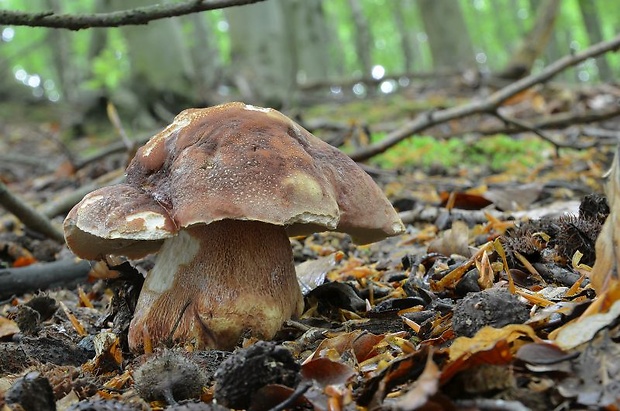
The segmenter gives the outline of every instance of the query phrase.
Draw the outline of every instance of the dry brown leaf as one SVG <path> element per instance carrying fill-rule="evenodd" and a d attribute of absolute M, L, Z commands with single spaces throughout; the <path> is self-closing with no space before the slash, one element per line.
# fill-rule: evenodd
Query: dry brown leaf
<path fill-rule="evenodd" d="M 341 362 L 333 361 L 327 358 L 318 358 L 311 361 L 304 363 L 301 369 L 301 374 L 304 379 L 316 381 L 321 387 L 325 387 L 329 385 L 340 385 L 344 384 L 352 377 L 356 374 L 355 370 L 349 366 Z"/>
<path fill-rule="evenodd" d="M 500 341 L 504 341 L 511 343 L 524 336 L 536 341 L 540 340 L 536 335 L 534 330 L 528 325 L 520 324 L 513 324 L 498 329 L 488 326 L 484 327 L 477 332 L 475 336 L 471 338 L 467 337 L 460 337 L 454 340 L 450 348 L 450 360 L 453 361 L 463 356 L 468 356 L 481 351 L 487 351 L 491 349 Z"/>
<path fill-rule="evenodd" d="M 615 322 L 620 315 L 620 301 L 616 301 L 608 311 L 604 313 L 594 313 L 588 316 L 586 320 L 582 320 L 583 317 L 576 321 L 571 322 L 561 327 L 550 336 L 555 336 L 554 342 L 563 349 L 568 350 L 576 347 L 593 339 L 597 332 Z"/>
<path fill-rule="evenodd" d="M 616 232 L 620 225 L 620 145 L 616 151 L 606 186 L 606 193 L 610 209 L 610 213 L 605 222 L 596 242 L 596 261 L 592 270 L 589 275 L 592 287 L 596 290 L 600 298 L 607 291 L 611 289 L 620 287 L 620 280 L 618 270 L 620 259 L 620 249 L 618 249 L 618 243 L 620 238 L 616 237 Z M 609 308 L 610 304 L 604 308 Z"/>
<path fill-rule="evenodd" d="M 87 335 L 87 333 L 84 327 L 79 320 L 69 309 L 62 301 L 58 301 L 62 309 L 67 317 L 70 321 L 78 335 L 82 336 L 83 337 Z"/>
<path fill-rule="evenodd" d="M 469 229 L 466 223 L 460 221 L 456 221 L 452 224 L 452 228 L 445 231 L 442 237 L 431 242 L 428 248 L 428 253 L 436 252 L 448 256 L 456 254 L 468 257 L 472 254 L 469 247 Z"/>
<path fill-rule="evenodd" d="M 421 375 L 414 383 L 412 389 L 399 398 L 397 402 L 393 405 L 393 409 L 405 411 L 418 409 L 427 403 L 428 399 L 437 393 L 439 386 L 439 380 L 441 373 L 438 367 L 432 359 L 432 352 L 429 352 L 425 368 Z"/>
<path fill-rule="evenodd" d="M 19 328 L 15 322 L 11 320 L 4 317 L 0 317 L 0 338 L 8 337 L 18 333 L 20 331 Z"/>

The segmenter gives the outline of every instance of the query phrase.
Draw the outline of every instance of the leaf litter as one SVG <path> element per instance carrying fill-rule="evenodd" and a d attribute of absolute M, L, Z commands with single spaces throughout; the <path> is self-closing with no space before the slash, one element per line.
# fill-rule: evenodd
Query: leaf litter
<path fill-rule="evenodd" d="M 355 246 L 346 235 L 323 233 L 291 240 L 306 305 L 302 318 L 287 322 L 272 343 L 245 338 L 234 352 L 191 352 L 184 347 L 150 350 L 138 357 L 127 352 L 126 331 L 140 281 L 122 281 L 149 267 L 149 260 L 93 266 L 79 288 L 54 286 L 50 291 L 9 296 L 0 308 L 0 409 L 82 410 L 213 409 L 241 408 L 254 410 L 305 409 L 324 410 L 375 409 L 411 410 L 416 409 L 617 409 L 620 397 L 619 324 L 620 303 L 615 230 L 620 205 L 619 170 L 617 156 L 607 180 L 606 195 L 585 196 L 603 191 L 601 176 L 614 153 L 603 150 L 566 151 L 558 158 L 550 157 L 533 169 L 510 168 L 503 173 L 489 173 L 489 168 L 445 170 L 434 176 L 420 170 L 403 170 L 401 175 L 385 174 L 377 178 L 401 213 L 422 209 L 410 223 L 406 234 L 367 246 Z M 6 217 L 0 237 L 0 262 L 5 270 L 52 261 L 64 253 L 51 246 L 42 253 L 43 240 Z M 104 174 L 123 161 L 106 161 L 42 186 L 59 192 L 76 183 L 76 178 L 87 180 Z M 23 193 L 35 198 L 53 197 L 54 192 L 31 192 L 32 181 L 21 186 Z M 9 177 L 17 188 L 28 173 L 16 172 Z"/>

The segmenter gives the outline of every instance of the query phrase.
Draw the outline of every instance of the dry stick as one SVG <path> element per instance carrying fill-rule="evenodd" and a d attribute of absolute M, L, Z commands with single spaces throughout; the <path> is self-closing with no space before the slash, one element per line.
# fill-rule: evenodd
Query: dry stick
<path fill-rule="evenodd" d="M 418 116 L 412 121 L 407 123 L 398 129 L 390 133 L 380 142 L 365 147 L 352 153 L 350 157 L 356 161 L 366 160 L 377 154 L 381 153 L 403 140 L 417 133 L 430 127 L 447 121 L 465 117 L 473 114 L 486 113 L 493 113 L 505 101 L 515 95 L 537 84 L 548 80 L 560 72 L 585 60 L 602 54 L 606 52 L 620 48 L 620 34 L 609 41 L 598 43 L 578 53 L 566 56 L 549 65 L 538 74 L 528 76 L 501 89 L 484 99 L 467 104 L 447 109 L 424 113 Z"/>
<path fill-rule="evenodd" d="M 616 106 L 603 110 L 594 110 L 576 114 L 570 112 L 560 113 L 548 116 L 537 117 L 529 120 L 532 128 L 539 129 L 548 129 L 565 127 L 576 124 L 583 124 L 606 120 L 620 115 L 620 106 Z M 437 136 L 439 138 L 447 138 L 469 133 L 475 133 L 483 135 L 491 135 L 503 133 L 505 134 L 523 131 L 523 127 L 518 127 L 513 123 L 512 125 L 481 128 L 472 129 L 459 131 L 458 133 L 451 132 L 442 134 Z M 581 148 L 578 146 L 569 146 L 572 148 Z"/>
<path fill-rule="evenodd" d="M 492 114 L 507 124 L 511 124 L 521 129 L 529 131 L 537 135 L 554 146 L 556 151 L 556 157 L 559 156 L 559 148 L 577 148 L 582 149 L 589 148 L 595 145 L 595 142 L 590 143 L 574 147 L 575 145 L 556 141 L 540 129 L 521 120 L 512 118 L 505 116 L 497 110 Z"/>
<path fill-rule="evenodd" d="M 135 152 L 136 143 L 131 140 L 126 133 L 119 116 L 115 106 L 110 102 L 108 102 L 106 108 L 107 114 L 109 119 L 113 125 L 116 131 L 120 136 L 128 152 L 133 153 L 129 156 L 132 157 Z"/>
<path fill-rule="evenodd" d="M 89 183 L 82 186 L 69 194 L 65 194 L 58 198 L 48 203 L 43 207 L 41 209 L 41 213 L 49 219 L 61 214 L 65 214 L 84 197 L 84 196 L 93 191 L 104 186 L 116 184 L 123 182 L 125 178 L 124 174 L 124 170 L 114 170 Z"/>
<path fill-rule="evenodd" d="M 127 151 L 127 147 L 125 142 L 121 141 L 116 141 L 108 146 L 93 154 L 87 157 L 80 159 L 76 160 L 75 168 L 77 170 L 81 169 L 90 164 L 100 160 L 110 155 L 111 155 Z M 155 133 L 154 132 L 147 135 L 142 136 L 134 140 L 136 145 L 141 145 L 147 142 Z"/>
<path fill-rule="evenodd" d="M 16 216 L 25 226 L 50 238 L 60 243 L 64 243 L 64 237 L 61 231 L 54 227 L 46 217 L 11 193 L 6 186 L 0 181 L 0 205 Z"/>
<path fill-rule="evenodd" d="M 261 2 L 265 0 L 189 0 L 181 3 L 159 4 L 106 13 L 80 14 L 57 14 L 52 11 L 34 13 L 8 10 L 0 10 L 0 25 L 60 28 L 72 30 L 78 30 L 93 27 L 117 27 L 127 25 L 136 25 L 147 24 L 151 21 L 176 16 L 180 16 L 205 11 Z"/>
<path fill-rule="evenodd" d="M 48 263 L 34 264 L 26 267 L 14 268 L 0 269 L 0 300 L 2 300 L 29 292 L 34 292 L 38 290 L 44 290 L 55 287 L 66 287 L 86 281 L 91 268 L 89 261 L 70 258 Z"/>

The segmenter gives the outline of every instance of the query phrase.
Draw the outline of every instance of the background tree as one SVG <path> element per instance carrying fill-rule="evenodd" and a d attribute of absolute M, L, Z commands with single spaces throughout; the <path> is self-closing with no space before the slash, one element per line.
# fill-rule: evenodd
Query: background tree
<path fill-rule="evenodd" d="M 590 0 L 578 0 L 579 7 L 590 43 L 596 43 L 603 40 L 602 25 L 599 16 L 597 6 L 597 2 Z M 600 76 L 603 81 L 612 81 L 614 77 L 605 55 L 603 55 L 596 59 L 597 66 Z"/>
<path fill-rule="evenodd" d="M 464 69 L 474 67 L 475 63 L 473 48 L 467 27 L 459 4 L 449 0 L 418 0 L 419 11 L 427 34 L 433 61 L 433 69 Z"/>

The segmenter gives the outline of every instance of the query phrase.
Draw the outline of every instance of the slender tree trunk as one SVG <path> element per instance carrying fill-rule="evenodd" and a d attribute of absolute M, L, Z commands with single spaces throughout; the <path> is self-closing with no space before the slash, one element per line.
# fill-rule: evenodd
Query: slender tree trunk
<path fill-rule="evenodd" d="M 596 2 L 592 0 L 579 0 L 578 3 L 588 36 L 591 44 L 597 43 L 603 41 L 603 36 L 601 28 L 601 24 L 598 11 L 596 7 Z M 613 80 L 613 75 L 605 54 L 596 59 L 600 79 L 605 82 L 609 82 Z"/>
<path fill-rule="evenodd" d="M 190 48 L 190 52 L 193 66 L 193 70 L 196 75 L 194 81 L 194 85 L 198 101 L 203 105 L 209 105 L 216 102 L 210 98 L 210 94 L 215 88 L 222 75 L 222 63 L 219 51 L 214 40 L 214 36 L 207 17 L 204 13 L 197 13 L 187 16 L 191 23 L 192 35 L 194 41 Z"/>
<path fill-rule="evenodd" d="M 73 63 L 71 57 L 73 33 L 63 30 L 55 30 L 49 29 L 48 32 L 49 39 L 53 50 L 52 54 L 52 61 L 58 78 L 60 89 L 66 102 L 71 106 L 75 107 L 78 99 L 78 92 L 81 75 Z M 46 4 L 48 8 L 56 13 L 62 14 L 63 12 L 61 0 L 46 0 Z"/>
<path fill-rule="evenodd" d="M 163 120 L 170 120 L 170 117 L 197 100 L 193 83 L 195 76 L 187 43 L 184 39 L 179 19 L 163 19 L 144 26 L 125 26 L 120 29 L 127 43 L 131 72 L 130 78 L 124 87 L 114 90 L 112 100 L 118 105 L 122 115 L 129 116 L 141 127 L 154 127 L 153 114 Z M 117 10 L 152 5 L 152 0 L 111 0 L 110 7 Z"/>
<path fill-rule="evenodd" d="M 413 72 L 414 66 L 414 50 L 412 34 L 413 34 L 413 28 L 409 21 L 405 20 L 406 15 L 405 11 L 412 7 L 410 0 L 402 0 L 398 2 L 392 2 L 392 13 L 398 33 L 400 41 L 400 47 L 403 58 L 403 69 L 405 73 L 409 73 Z"/>
<path fill-rule="evenodd" d="M 427 35 L 432 56 L 434 69 L 464 69 L 475 67 L 475 61 L 472 43 L 467 29 L 459 3 L 452 0 L 418 0 L 418 5 Z"/>
<path fill-rule="evenodd" d="M 560 0 L 540 0 L 538 4 L 535 22 L 513 54 L 506 67 L 498 76 L 509 79 L 515 79 L 520 78 L 529 74 L 533 65 L 536 60 L 544 51 L 551 37 L 560 5 Z"/>
<path fill-rule="evenodd" d="M 330 54 L 330 47 L 329 29 L 324 13 L 322 0 L 288 0 L 281 5 L 286 9 L 285 14 L 292 18 L 286 19 L 287 25 L 287 31 L 292 42 L 291 49 L 294 53 L 295 70 L 298 81 L 302 83 L 321 81 L 336 73 Z"/>
<path fill-rule="evenodd" d="M 224 13 L 229 23 L 229 32 L 231 44 L 231 65 L 235 81 L 241 95 L 246 101 L 278 108 L 288 102 L 294 89 L 296 78 L 296 63 L 291 56 L 296 54 L 291 48 L 292 42 L 288 35 L 286 19 L 290 17 L 285 15 L 286 9 L 282 4 L 282 0 L 271 1 L 225 9 Z"/>
<path fill-rule="evenodd" d="M 362 76 L 369 76 L 372 70 L 372 61 L 371 50 L 373 46 L 373 41 L 368 20 L 364 14 L 362 6 L 359 0 L 350 0 L 348 1 L 350 8 L 356 35 L 355 36 L 355 46 L 358 58 L 362 71 Z"/>

